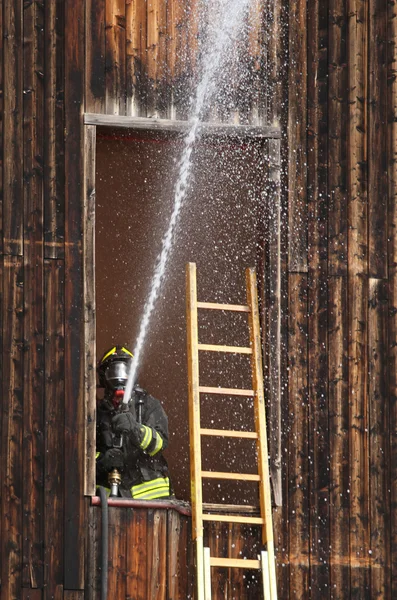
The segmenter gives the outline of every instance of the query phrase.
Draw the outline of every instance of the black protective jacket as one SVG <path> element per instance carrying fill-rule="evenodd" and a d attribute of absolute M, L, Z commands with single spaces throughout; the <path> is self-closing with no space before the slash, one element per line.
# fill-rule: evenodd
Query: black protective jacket
<path fill-rule="evenodd" d="M 139 391 L 134 390 L 128 408 L 138 422 L 141 414 L 141 423 L 138 429 L 138 435 L 131 435 L 124 433 L 121 448 L 124 460 L 124 467 L 121 474 L 122 480 L 119 490 L 122 496 L 140 499 L 152 499 L 171 495 L 167 462 L 162 453 L 168 444 L 168 419 L 159 401 L 145 391 Z M 112 432 L 112 419 L 123 410 L 122 406 L 116 411 L 112 403 L 106 397 L 98 406 L 97 413 L 97 460 L 96 464 L 97 484 L 109 487 L 107 478 L 109 469 L 104 456 L 108 450 L 119 444 L 119 438 Z"/>

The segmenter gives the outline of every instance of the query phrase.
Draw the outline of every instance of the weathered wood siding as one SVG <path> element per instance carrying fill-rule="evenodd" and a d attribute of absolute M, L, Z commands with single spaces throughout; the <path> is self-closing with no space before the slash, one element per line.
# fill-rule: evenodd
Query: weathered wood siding
<path fill-rule="evenodd" d="M 253 2 L 247 39 L 250 50 L 248 87 L 242 87 L 231 111 L 211 110 L 211 119 L 282 125 L 281 287 L 277 291 L 282 313 L 280 317 L 270 288 L 265 292 L 275 318 L 281 318 L 280 354 L 268 352 L 268 366 L 281 364 L 281 373 L 269 385 L 272 423 L 282 422 L 281 437 L 270 432 L 271 456 L 281 460 L 281 472 L 272 468 L 279 507 L 274 512 L 280 598 L 343 599 L 395 598 L 397 594 L 397 3 L 384 0 L 272 0 Z M 200 43 L 197 0 L 54 0 L 42 1 L 3 0 L 0 4 L 1 256 L 0 321 L 1 393 L 0 528 L 2 600 L 18 598 L 81 600 L 89 597 L 94 557 L 90 532 L 98 512 L 84 497 L 93 464 L 86 463 L 87 425 L 92 427 L 93 412 L 85 412 L 85 390 L 92 385 L 92 356 L 87 354 L 87 317 L 93 314 L 94 298 L 84 298 L 84 273 L 89 273 L 93 250 L 83 245 L 83 231 L 92 231 L 94 193 L 91 169 L 85 181 L 83 150 L 91 135 L 84 136 L 82 114 L 86 112 L 184 119 L 187 113 Z M 112 520 L 114 564 L 123 592 L 147 597 L 152 578 L 132 578 L 137 571 L 136 555 L 126 553 L 126 563 L 122 563 L 120 545 L 129 545 L 124 530 L 128 516 L 122 515 Z M 133 540 L 146 539 L 150 530 L 175 535 L 172 523 L 147 516 L 132 527 Z M 179 544 L 188 551 L 187 525 L 184 521 Z M 218 589 L 230 589 L 225 572 L 217 578 Z M 274 269 L 275 240 L 269 245 L 269 270 Z M 160 555 L 164 572 L 175 559 Z M 215 536 L 210 544 L 230 543 Z M 169 598 L 179 597 L 169 584 Z M 155 589 L 164 590 L 164 578 Z"/>
<path fill-rule="evenodd" d="M 289 440 L 286 446 L 289 485 L 285 497 L 288 503 L 290 551 L 288 556 L 291 597 L 332 598 L 392 598 L 396 593 L 391 571 L 396 550 L 393 538 L 396 520 L 392 491 L 395 417 L 392 413 L 395 333 L 392 326 L 395 309 L 393 259 L 396 195 L 389 176 L 395 168 L 395 105 L 394 98 L 395 66 L 394 28 L 395 6 L 381 1 L 311 1 L 303 4 L 296 19 L 297 3 L 290 7 L 290 66 L 305 77 L 296 100 L 297 74 L 288 77 L 289 127 L 286 132 L 289 182 L 289 256 L 288 270 L 290 334 L 297 335 L 297 321 L 305 333 L 300 352 L 289 346 L 290 379 L 301 383 L 289 386 Z M 296 553 L 297 541 L 290 528 L 298 518 L 306 501 L 304 525 Z M 300 40 L 294 32 L 297 20 L 306 24 L 307 35 Z M 297 290 L 307 276 L 306 297 L 301 293 L 297 304 Z M 297 190 L 297 164 L 302 186 Z M 310 569 L 307 581 L 303 580 L 306 566 Z M 307 128 L 302 134 L 301 125 L 307 118 Z M 297 416 L 300 424 L 298 433 L 295 427 Z M 306 143 L 303 159 L 300 154 Z"/>
<path fill-rule="evenodd" d="M 109 506 L 109 598 L 140 598 L 144 600 L 194 600 L 194 587 L 193 546 L 191 542 L 191 518 L 172 508 L 126 508 L 115 506 Z M 236 558 L 243 556 L 254 556 L 260 547 L 260 529 L 237 524 L 214 523 L 205 528 L 205 544 L 210 547 L 213 554 L 221 557 L 232 556 Z M 227 598 L 238 600 L 247 600 L 261 597 L 261 578 L 258 573 L 250 571 L 217 568 L 212 570 L 212 596 L 214 600 L 223 600 Z M 88 520 L 89 534 L 89 570 L 87 570 L 86 593 L 87 600 L 100 600 L 101 576 L 100 568 L 102 540 L 101 531 L 101 506 L 92 506 L 89 510 Z"/>
<path fill-rule="evenodd" d="M 193 586 L 192 553 L 186 550 L 190 545 L 190 519 L 175 510 L 109 507 L 109 573 L 108 590 L 109 598 L 135 598 L 164 600 L 193 598 Z M 89 541 L 89 554 L 90 568 L 87 572 L 86 587 L 86 597 L 90 600 L 100 599 L 101 581 L 101 507 L 95 506 L 89 509 L 88 521 L 90 534 Z"/>

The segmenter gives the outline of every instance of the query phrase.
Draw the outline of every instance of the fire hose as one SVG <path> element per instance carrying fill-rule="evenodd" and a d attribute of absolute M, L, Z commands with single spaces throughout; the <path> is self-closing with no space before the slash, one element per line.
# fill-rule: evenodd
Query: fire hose
<path fill-rule="evenodd" d="M 106 491 L 103 486 L 99 486 L 99 492 L 102 510 L 101 529 L 102 548 L 101 557 L 101 600 L 107 600 L 108 590 L 108 557 L 109 535 L 109 530 L 108 525 L 109 521 L 108 512 L 108 499 Z M 111 489 L 110 496 L 112 498 L 117 498 L 118 494 L 119 486 L 121 482 L 121 474 L 117 468 L 113 468 L 108 476 L 108 480 Z M 143 400 L 141 396 L 138 401 L 138 422 L 142 423 L 142 410 Z M 119 438 L 118 443 L 113 442 L 114 446 L 121 449 L 123 442 L 123 438 L 122 434 Z"/>
<path fill-rule="evenodd" d="M 101 527 L 102 552 L 101 553 L 101 600 L 107 600 L 108 582 L 108 500 L 106 491 L 104 487 L 100 485 L 99 489 L 99 493 L 101 501 L 102 512 Z"/>

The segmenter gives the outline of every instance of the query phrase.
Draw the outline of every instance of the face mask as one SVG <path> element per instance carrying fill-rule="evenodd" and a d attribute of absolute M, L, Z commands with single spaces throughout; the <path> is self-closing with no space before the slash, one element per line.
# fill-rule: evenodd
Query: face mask
<path fill-rule="evenodd" d="M 113 361 L 107 368 L 105 372 L 105 378 L 107 383 L 111 389 L 118 390 L 125 388 L 126 383 L 128 378 L 128 369 L 127 364 L 123 361 Z"/>

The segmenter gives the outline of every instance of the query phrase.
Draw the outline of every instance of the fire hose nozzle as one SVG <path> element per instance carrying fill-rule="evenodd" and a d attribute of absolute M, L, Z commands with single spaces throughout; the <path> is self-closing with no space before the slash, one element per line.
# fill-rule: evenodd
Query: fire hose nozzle
<path fill-rule="evenodd" d="M 118 469 L 113 469 L 108 475 L 108 481 L 110 485 L 111 489 L 111 493 L 110 496 L 113 497 L 117 497 L 118 495 L 118 489 L 121 482 L 121 475 Z"/>

